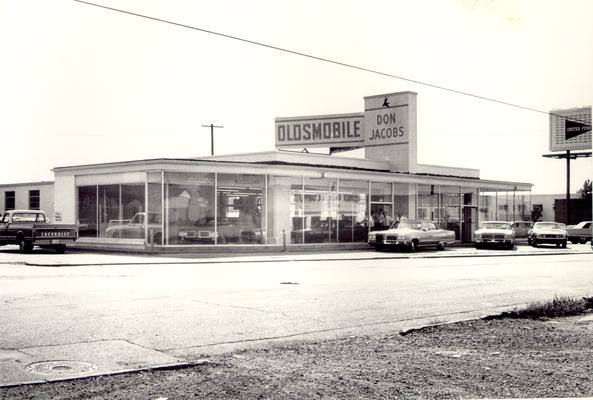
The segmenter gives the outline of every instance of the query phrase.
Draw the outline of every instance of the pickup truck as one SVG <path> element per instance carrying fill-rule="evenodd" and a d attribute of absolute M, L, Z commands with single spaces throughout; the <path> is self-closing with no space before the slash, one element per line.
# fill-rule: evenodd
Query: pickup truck
<path fill-rule="evenodd" d="M 0 245 L 17 244 L 21 252 L 31 252 L 34 246 L 36 245 L 42 248 L 49 248 L 53 249 L 58 253 L 64 253 L 67 243 L 72 243 L 77 239 L 78 235 L 77 226 L 75 225 L 49 223 L 44 212 L 37 210 L 11 210 L 0 214 Z"/>
<path fill-rule="evenodd" d="M 587 241 L 591 241 L 592 237 L 592 221 L 584 221 L 577 224 L 566 227 L 566 230 L 568 238 L 573 244 L 582 243 L 586 243 Z"/>

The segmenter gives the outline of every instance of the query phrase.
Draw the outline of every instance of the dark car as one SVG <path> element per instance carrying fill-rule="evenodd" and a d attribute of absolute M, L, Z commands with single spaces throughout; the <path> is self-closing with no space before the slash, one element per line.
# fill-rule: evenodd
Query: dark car
<path fill-rule="evenodd" d="M 534 247 L 536 247 L 541 244 L 554 244 L 558 247 L 566 248 L 567 244 L 567 235 L 564 224 L 553 222 L 536 222 L 528 234 L 528 244 Z"/>

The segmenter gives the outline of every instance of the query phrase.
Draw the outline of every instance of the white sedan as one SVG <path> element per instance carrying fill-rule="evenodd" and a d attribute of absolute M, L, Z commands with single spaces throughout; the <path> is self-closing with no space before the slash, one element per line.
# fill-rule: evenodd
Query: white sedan
<path fill-rule="evenodd" d="M 454 242 L 455 238 L 455 232 L 438 228 L 433 221 L 403 220 L 394 223 L 390 229 L 370 232 L 368 238 L 368 243 L 376 248 L 377 250 L 390 247 L 395 248 L 397 247 L 404 248 L 412 252 L 421 247 L 435 247 L 440 250 L 444 249 L 447 244 Z"/>
<path fill-rule="evenodd" d="M 474 232 L 474 239 L 476 248 L 480 248 L 488 246 L 501 246 L 510 249 L 514 248 L 515 237 L 515 233 L 510 222 L 500 221 L 486 221 L 481 224 L 480 229 Z"/>

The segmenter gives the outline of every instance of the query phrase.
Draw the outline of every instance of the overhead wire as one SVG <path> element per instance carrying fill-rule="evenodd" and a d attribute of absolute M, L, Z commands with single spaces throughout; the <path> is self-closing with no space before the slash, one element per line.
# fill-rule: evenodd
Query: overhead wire
<path fill-rule="evenodd" d="M 310 54 L 240 37 L 211 30 L 177 22 L 134 12 L 103 5 L 82 0 L 72 0 L 76 2 L 112 11 L 146 19 L 193 30 L 266 48 L 290 54 L 357 70 L 400 80 L 428 87 L 482 100 L 496 103 L 507 106 L 556 117 L 583 124 L 590 124 L 590 122 L 584 121 L 542 110 L 480 95 L 435 84 L 401 76 L 377 70 L 323 57 Z"/>

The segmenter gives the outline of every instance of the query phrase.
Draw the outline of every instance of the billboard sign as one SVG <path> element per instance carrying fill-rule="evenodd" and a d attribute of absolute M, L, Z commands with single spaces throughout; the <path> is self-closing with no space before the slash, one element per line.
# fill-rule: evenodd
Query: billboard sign
<path fill-rule="evenodd" d="M 592 108 L 590 107 L 584 107 L 550 111 L 550 151 L 583 150 L 590 150 L 592 146 L 592 137 L 591 124 Z"/>
<path fill-rule="evenodd" d="M 280 118 L 275 118 L 275 140 L 276 148 L 315 147 L 330 147 L 334 148 L 345 147 L 360 147 L 364 145 L 364 114 L 360 113 L 352 113 L 350 114 L 343 114 L 311 116 Z"/>

